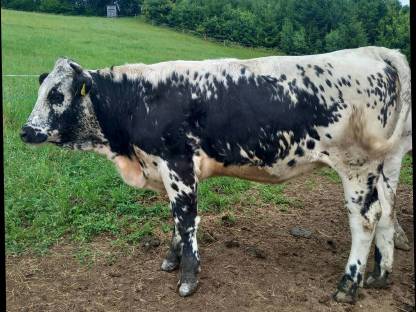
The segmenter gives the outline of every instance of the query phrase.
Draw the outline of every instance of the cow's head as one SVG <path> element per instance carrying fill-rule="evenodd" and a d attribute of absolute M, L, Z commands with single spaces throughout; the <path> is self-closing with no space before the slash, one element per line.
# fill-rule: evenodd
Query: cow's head
<path fill-rule="evenodd" d="M 92 140 L 98 140 L 99 134 L 99 128 L 89 96 L 92 85 L 92 78 L 89 72 L 82 69 L 80 65 L 66 58 L 59 58 L 56 63 L 51 73 L 39 75 L 39 79 L 40 87 L 38 93 L 38 97 L 34 108 L 27 122 L 22 128 L 20 135 L 23 141 L 27 143 L 38 144 L 46 142 L 50 142 L 62 146 L 79 146 Z"/>

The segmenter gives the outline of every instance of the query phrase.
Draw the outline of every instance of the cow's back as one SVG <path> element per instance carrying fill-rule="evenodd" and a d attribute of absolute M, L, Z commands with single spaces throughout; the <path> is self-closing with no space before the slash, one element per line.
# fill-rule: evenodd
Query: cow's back
<path fill-rule="evenodd" d="M 195 148 L 200 148 L 211 158 L 226 165 L 248 165 L 271 166 L 279 160 L 285 159 L 293 154 L 302 155 L 301 149 L 306 151 L 347 142 L 355 144 L 356 133 L 350 133 L 350 125 L 361 127 L 364 122 L 366 130 L 388 139 L 395 127 L 400 109 L 398 102 L 399 85 L 397 69 L 379 55 L 391 50 L 373 47 L 367 47 L 317 55 L 301 56 L 275 56 L 246 60 L 230 59 L 164 62 L 159 64 L 114 67 L 115 72 L 127 73 L 128 77 L 147 80 L 152 86 L 146 97 L 146 108 L 148 117 L 137 122 L 136 134 L 153 127 L 154 131 L 146 131 L 147 135 L 155 135 L 154 139 L 147 138 L 157 146 L 161 137 L 170 137 L 176 153 L 183 153 L 186 146 L 179 142 L 190 139 Z M 155 119 L 159 126 L 154 128 Z"/>

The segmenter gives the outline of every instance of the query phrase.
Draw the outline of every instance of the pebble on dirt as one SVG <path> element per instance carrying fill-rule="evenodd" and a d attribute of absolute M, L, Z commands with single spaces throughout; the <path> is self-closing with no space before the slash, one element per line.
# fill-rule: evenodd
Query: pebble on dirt
<path fill-rule="evenodd" d="M 109 272 L 108 275 L 111 277 L 120 277 L 121 275 L 121 273 L 116 271 L 111 271 L 113 272 Z"/>
<path fill-rule="evenodd" d="M 256 257 L 256 258 L 265 259 L 266 259 L 267 256 L 264 250 L 258 248 L 254 246 L 251 246 L 247 247 L 246 251 L 250 254 Z"/>
<path fill-rule="evenodd" d="M 216 241 L 216 237 L 214 236 L 215 235 L 206 231 L 203 231 L 200 237 L 201 244 L 202 243 L 209 244 L 214 242 Z"/>
<path fill-rule="evenodd" d="M 297 227 L 293 227 L 290 231 L 290 234 L 296 237 L 310 238 L 312 234 L 312 231 L 308 229 L 296 226 Z"/>
<path fill-rule="evenodd" d="M 234 225 L 236 222 L 235 217 L 231 215 L 224 215 L 223 217 L 222 215 L 221 221 L 223 226 L 230 227 L 234 226 Z"/>
<path fill-rule="evenodd" d="M 337 248 L 336 242 L 332 239 L 328 239 L 326 242 L 327 244 L 334 253 L 336 252 Z"/>
<path fill-rule="evenodd" d="M 142 238 L 141 242 L 141 246 L 147 251 L 151 250 L 150 249 L 156 248 L 161 245 L 159 244 L 161 243 L 159 239 L 156 237 L 148 236 L 146 236 Z"/>
<path fill-rule="evenodd" d="M 227 248 L 236 248 L 240 247 L 240 243 L 236 240 L 227 240 L 229 241 L 225 241 L 224 243 Z"/>

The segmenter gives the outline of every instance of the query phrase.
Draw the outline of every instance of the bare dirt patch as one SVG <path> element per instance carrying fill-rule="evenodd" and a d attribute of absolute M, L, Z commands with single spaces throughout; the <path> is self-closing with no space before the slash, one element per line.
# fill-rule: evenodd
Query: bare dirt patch
<path fill-rule="evenodd" d="M 159 268 L 168 246 L 169 235 L 160 233 L 157 237 L 161 243 L 142 244 L 123 252 L 111 245 L 111 237 L 98 237 L 89 247 L 88 261 L 82 264 L 76 246 L 64 242 L 58 244 L 45 256 L 24 255 L 7 257 L 7 311 L 14 311 L 340 311 L 414 311 L 414 285 L 413 248 L 408 252 L 396 250 L 392 285 L 386 290 L 360 290 L 360 301 L 355 306 L 335 303 L 330 297 L 342 273 L 347 260 L 350 247 L 350 238 L 347 215 L 343 207 L 342 187 L 316 174 L 290 181 L 285 194 L 302 202 L 284 212 L 273 206 L 261 208 L 243 204 L 237 208 L 235 222 L 228 224 L 222 222 L 222 215 L 202 215 L 199 237 L 202 266 L 199 289 L 194 295 L 188 298 L 181 298 L 177 293 L 178 272 L 170 273 L 162 272 Z M 413 213 L 412 189 L 408 186 L 400 186 L 398 193 L 397 205 L 402 212 L 399 219 L 413 245 Z M 309 237 L 294 237 L 290 232 L 295 226 L 312 231 Z M 372 268 L 373 258 L 371 254 L 368 268 Z"/>

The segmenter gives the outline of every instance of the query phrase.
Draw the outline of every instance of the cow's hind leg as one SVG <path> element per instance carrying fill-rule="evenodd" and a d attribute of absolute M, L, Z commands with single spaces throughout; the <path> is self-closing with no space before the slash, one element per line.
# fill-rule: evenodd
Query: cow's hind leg
<path fill-rule="evenodd" d="M 346 207 L 348 211 L 352 242 L 350 254 L 344 273 L 333 296 L 335 300 L 341 302 L 355 303 L 358 295 L 358 288 L 363 286 L 363 280 L 368 256 L 374 235 L 377 222 L 381 215 L 381 207 L 378 199 L 378 195 L 376 185 L 380 175 L 381 168 L 380 164 L 374 163 L 370 164 L 366 164 L 365 168 L 352 172 L 344 173 L 340 173 L 341 178 L 343 183 Z"/>
<path fill-rule="evenodd" d="M 393 154 L 387 156 L 384 163 L 383 174 L 385 184 L 384 188 L 389 192 L 389 201 L 390 205 L 394 208 L 395 204 L 395 198 L 398 184 L 400 176 L 400 171 L 403 158 L 407 149 L 404 143 L 400 150 Z M 394 237 L 394 244 L 395 248 L 407 251 L 410 250 L 410 244 L 408 239 L 404 231 L 400 225 L 397 218 L 397 209 L 394 213 L 393 221 L 395 230 Z"/>
<path fill-rule="evenodd" d="M 366 281 L 366 287 L 377 288 L 384 288 L 388 286 L 388 277 L 392 270 L 394 254 L 394 234 L 395 232 L 393 220 L 393 215 L 394 217 L 392 206 L 385 198 L 387 191 L 377 187 L 379 195 L 382 211 L 380 219 L 376 227 L 375 238 L 375 259 L 373 272 L 370 273 Z"/>
<path fill-rule="evenodd" d="M 175 270 L 179 267 L 180 263 L 182 250 L 181 237 L 177 228 L 176 223 L 173 228 L 172 235 L 171 245 L 168 252 L 166 257 L 163 261 L 161 268 L 162 270 L 167 272 L 171 272 Z"/>
<path fill-rule="evenodd" d="M 162 178 L 169 197 L 175 225 L 175 229 L 172 241 L 173 243 L 166 259 L 162 265 L 162 269 L 173 270 L 179 264 L 180 273 L 179 288 L 179 295 L 184 296 L 192 295 L 197 288 L 198 282 L 197 275 L 200 269 L 200 263 L 196 236 L 199 219 L 197 215 L 197 182 L 194 173 L 191 161 L 185 161 L 181 159 L 161 165 Z"/>
<path fill-rule="evenodd" d="M 383 187 L 387 192 L 387 198 L 391 207 L 394 210 L 395 202 L 395 198 L 399 181 L 400 175 L 400 171 L 403 158 L 410 149 L 411 151 L 411 137 L 410 136 L 403 138 L 401 143 L 394 152 L 386 156 L 384 162 L 383 171 L 382 173 L 384 186 Z M 393 212 L 393 220 L 395 232 L 394 235 L 394 247 L 398 249 L 409 251 L 410 249 L 410 244 L 408 239 L 404 231 L 398 222 L 396 213 L 398 213 L 397 210 Z"/>

